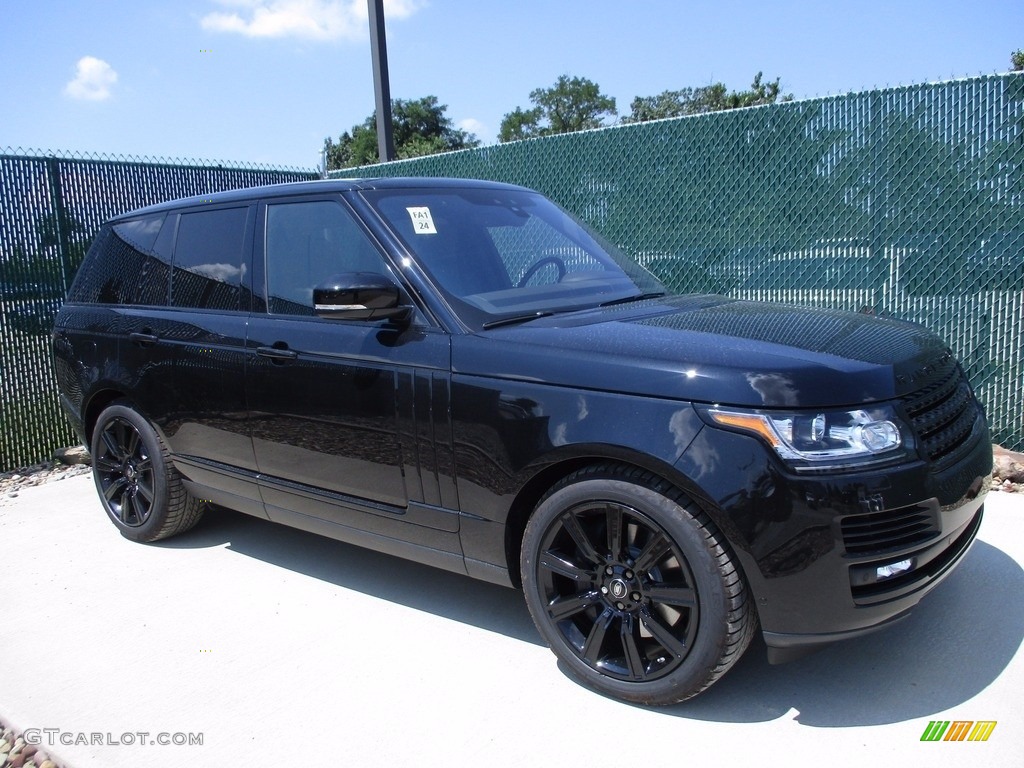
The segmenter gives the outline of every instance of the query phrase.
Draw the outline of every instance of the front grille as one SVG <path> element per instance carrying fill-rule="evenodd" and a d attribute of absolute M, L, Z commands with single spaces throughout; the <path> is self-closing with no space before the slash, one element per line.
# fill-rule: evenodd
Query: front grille
<path fill-rule="evenodd" d="M 922 451 L 931 461 L 937 462 L 953 453 L 968 441 L 980 414 L 969 385 L 962 372 L 957 368 L 943 381 L 905 398 L 903 402 Z"/>
<path fill-rule="evenodd" d="M 841 528 L 845 549 L 848 555 L 867 556 L 902 550 L 932 539 L 939 534 L 936 517 L 931 508 L 923 505 L 914 505 L 880 512 L 851 515 L 841 519 Z"/>

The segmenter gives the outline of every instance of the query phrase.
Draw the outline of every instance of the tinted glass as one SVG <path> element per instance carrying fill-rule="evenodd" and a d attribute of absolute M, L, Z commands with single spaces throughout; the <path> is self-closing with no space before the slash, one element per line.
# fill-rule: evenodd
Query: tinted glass
<path fill-rule="evenodd" d="M 76 279 L 69 296 L 69 300 L 90 303 L 127 304 L 166 304 L 169 274 L 169 240 L 159 236 L 165 228 L 165 217 L 163 213 L 104 226 L 101 231 Z"/>
<path fill-rule="evenodd" d="M 248 211 L 248 207 L 240 207 L 181 214 L 175 243 L 171 294 L 173 306 L 212 309 L 238 309 L 240 305 L 241 285 L 245 264 L 243 260 L 243 248 Z"/>
<path fill-rule="evenodd" d="M 351 215 L 339 203 L 328 201 L 268 204 L 266 222 L 266 270 L 270 313 L 313 315 L 312 289 L 334 275 L 350 272 L 369 272 L 386 274 L 388 270 L 379 252 Z"/>
<path fill-rule="evenodd" d="M 475 189 L 425 190 L 368 191 L 367 199 L 415 255 L 457 311 L 471 326 L 526 313 L 571 311 L 639 294 L 665 290 L 650 274 L 589 232 L 584 226 L 541 195 L 525 191 Z"/>
<path fill-rule="evenodd" d="M 136 291 L 136 303 L 143 305 L 167 306 L 169 302 L 170 280 L 170 263 L 175 231 L 178 219 L 178 214 L 169 214 L 164 220 L 147 259 L 143 262 Z"/>

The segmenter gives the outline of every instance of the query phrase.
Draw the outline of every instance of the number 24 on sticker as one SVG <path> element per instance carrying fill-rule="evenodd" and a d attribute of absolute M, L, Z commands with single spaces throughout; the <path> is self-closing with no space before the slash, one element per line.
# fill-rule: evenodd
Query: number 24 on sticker
<path fill-rule="evenodd" d="M 426 234 L 436 234 L 437 232 L 429 207 L 408 207 L 407 210 L 411 218 L 415 234 L 419 235 Z"/>

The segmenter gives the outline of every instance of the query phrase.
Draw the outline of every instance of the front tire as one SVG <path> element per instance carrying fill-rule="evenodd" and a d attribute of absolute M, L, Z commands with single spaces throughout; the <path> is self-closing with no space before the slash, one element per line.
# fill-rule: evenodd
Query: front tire
<path fill-rule="evenodd" d="M 104 510 L 124 537 L 139 542 L 152 542 L 181 533 L 193 527 L 203 515 L 204 505 L 188 494 L 162 440 L 150 423 L 126 402 L 120 401 L 109 406 L 100 414 L 93 432 L 91 448 L 94 482 Z"/>
<path fill-rule="evenodd" d="M 709 518 L 682 492 L 647 471 L 615 465 L 601 465 L 576 472 L 554 487 L 539 503 L 525 529 L 521 561 L 523 584 L 528 607 L 540 633 L 574 678 L 600 692 L 625 701 L 649 705 L 666 705 L 683 701 L 707 689 L 733 666 L 748 646 L 758 623 L 742 576 L 734 564 L 726 542 Z"/>

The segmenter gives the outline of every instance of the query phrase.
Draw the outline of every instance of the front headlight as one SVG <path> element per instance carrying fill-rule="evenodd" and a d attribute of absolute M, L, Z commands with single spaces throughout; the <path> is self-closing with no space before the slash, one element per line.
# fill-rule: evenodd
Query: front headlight
<path fill-rule="evenodd" d="M 783 458 L 796 465 L 797 469 L 816 469 L 844 467 L 889 460 L 905 442 L 904 431 L 892 407 L 883 405 L 846 411 L 804 411 L 744 410 L 716 407 L 704 411 L 712 421 L 720 425 L 752 433 L 762 438 Z"/>

